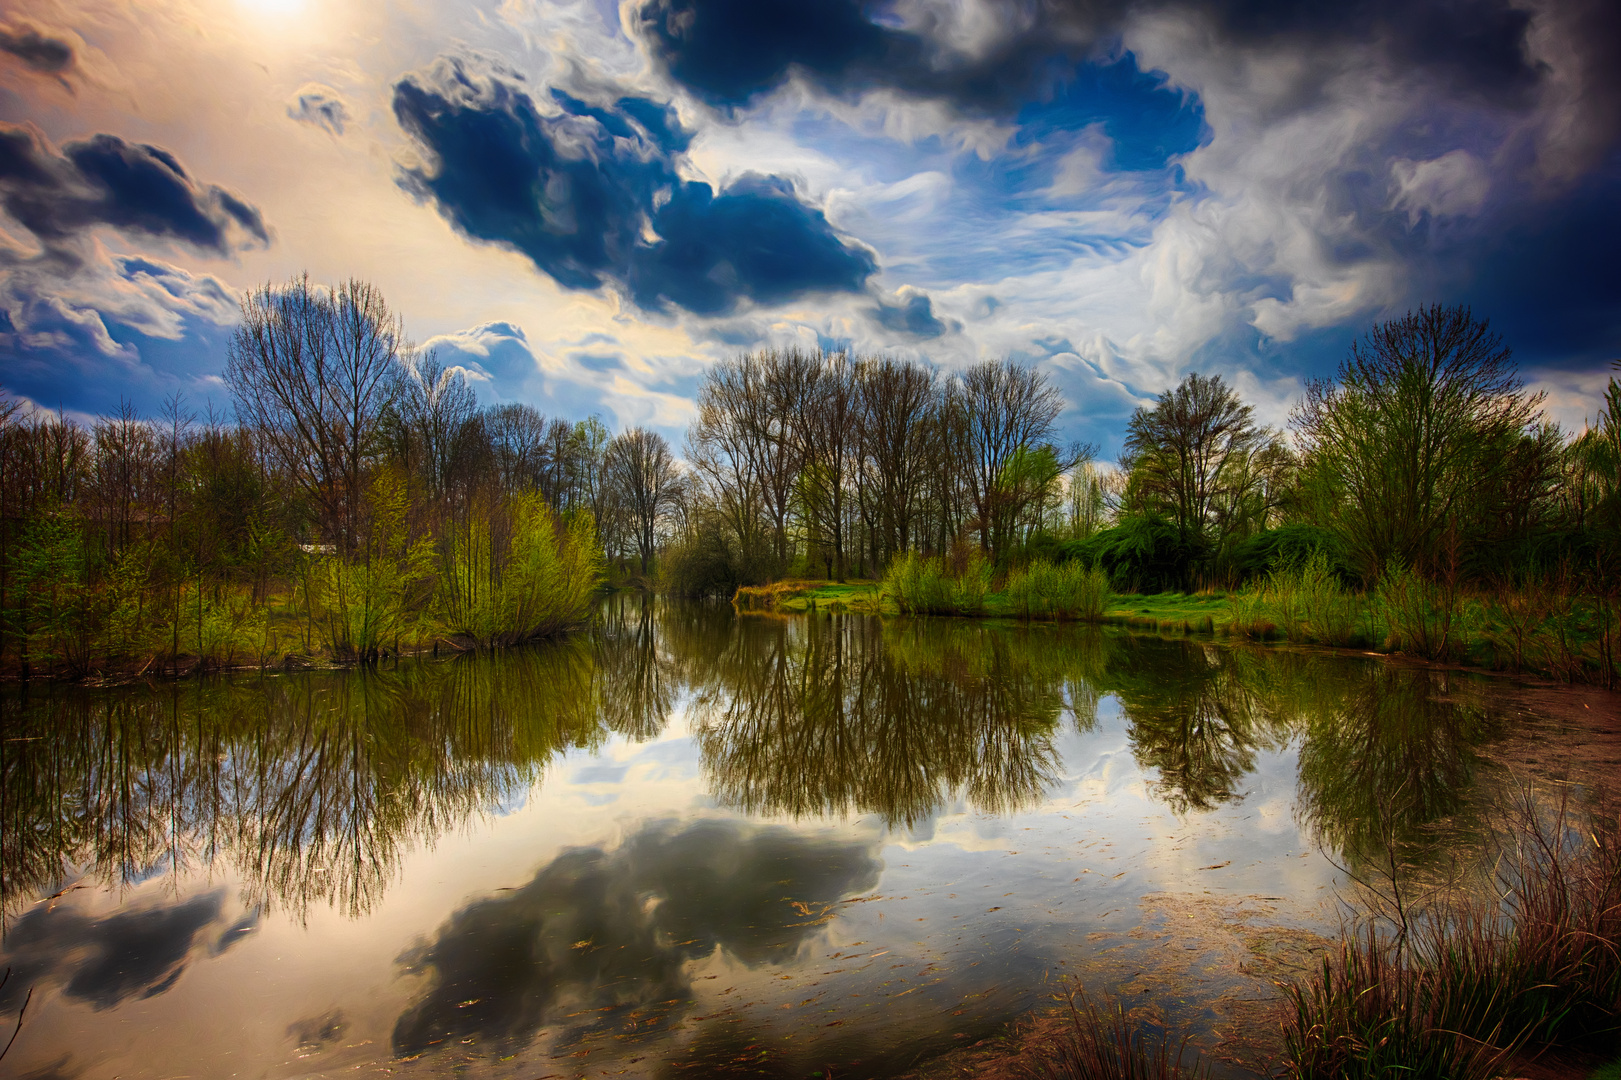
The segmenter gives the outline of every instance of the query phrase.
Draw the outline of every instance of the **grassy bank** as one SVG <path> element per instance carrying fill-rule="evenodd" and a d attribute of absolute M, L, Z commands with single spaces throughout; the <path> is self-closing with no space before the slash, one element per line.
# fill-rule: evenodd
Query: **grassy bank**
<path fill-rule="evenodd" d="M 1621 676 L 1621 605 L 1614 597 L 1583 592 L 1555 578 L 1466 590 L 1397 571 L 1366 592 L 1346 589 L 1325 564 L 1309 562 L 1275 571 L 1242 590 L 1192 593 L 1114 594 L 1095 572 L 1038 563 L 998 578 L 978 564 L 952 575 L 937 561 L 908 557 L 883 579 L 837 582 L 798 579 L 738 590 L 733 603 L 741 610 L 784 612 L 845 611 L 890 615 L 925 614 L 981 618 L 1090 621 L 1155 632 L 1220 636 L 1260 641 L 1283 641 L 1409 655 L 1433 661 L 1539 674 L 1614 687 Z"/>

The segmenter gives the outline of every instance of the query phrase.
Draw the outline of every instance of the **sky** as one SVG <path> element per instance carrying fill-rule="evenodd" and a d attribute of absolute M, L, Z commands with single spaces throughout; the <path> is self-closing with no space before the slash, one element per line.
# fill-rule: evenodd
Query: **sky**
<path fill-rule="evenodd" d="M 378 286 L 418 346 L 463 369 L 484 403 L 529 402 L 546 415 L 657 429 L 679 447 L 706 367 L 747 350 L 798 345 L 928 360 L 945 372 L 1002 357 L 1040 366 L 1066 397 L 1060 434 L 1117 453 L 1129 413 L 1192 372 L 1220 374 L 1278 428 L 1310 379 L 1326 377 L 1371 325 L 1425 303 L 1467 304 L 1501 334 L 1552 418 L 1573 429 L 1594 415 L 1621 338 L 1621 7 L 1608 0 L 400 0 L 33 0 L 0 5 L 0 386 L 11 398 L 88 417 L 131 404 L 150 416 L 177 394 L 193 409 L 230 410 L 224 363 L 243 291 L 306 274 L 319 284 L 359 278 Z"/>

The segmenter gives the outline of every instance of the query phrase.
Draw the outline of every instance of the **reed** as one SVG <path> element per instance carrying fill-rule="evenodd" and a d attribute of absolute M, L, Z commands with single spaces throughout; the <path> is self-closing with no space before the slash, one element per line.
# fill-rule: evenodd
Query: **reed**
<path fill-rule="evenodd" d="M 1008 577 L 1005 592 L 1010 610 L 1024 619 L 1101 621 L 1111 595 L 1107 573 L 1100 568 L 1086 566 L 1077 559 L 1056 565 L 1039 559 L 1025 568 L 1014 570 Z"/>
<path fill-rule="evenodd" d="M 1356 931 L 1307 983 L 1284 988 L 1291 1008 L 1284 1027 L 1287 1075 L 1307 1080 L 1385 1076 L 1466 1080 L 1496 1076 L 1510 1056 L 1527 1045 L 1612 1045 L 1621 1027 L 1621 866 L 1614 818 L 1577 819 L 1566 791 L 1551 808 L 1538 803 L 1530 789 L 1520 789 L 1512 817 L 1486 852 L 1491 872 L 1485 881 L 1444 890 L 1426 911 L 1402 913 L 1399 933 L 1392 941 L 1379 938 L 1370 922 Z"/>
<path fill-rule="evenodd" d="M 881 595 L 894 602 L 901 613 L 971 616 L 982 614 L 990 587 L 993 567 L 976 552 L 968 557 L 960 573 L 952 573 L 945 560 L 909 553 L 896 560 L 887 571 L 881 586 Z"/>
<path fill-rule="evenodd" d="M 1040 1080 L 1203 1080 L 1210 1072 L 1196 1051 L 1191 1062 L 1185 1065 L 1187 1039 L 1182 1040 L 1173 1055 L 1170 1037 L 1153 1038 L 1133 1027 L 1119 1002 L 1102 1011 L 1078 988 L 1067 995 L 1067 1013 L 1063 1033 L 1039 1054 L 1029 1069 L 1029 1075 Z"/>

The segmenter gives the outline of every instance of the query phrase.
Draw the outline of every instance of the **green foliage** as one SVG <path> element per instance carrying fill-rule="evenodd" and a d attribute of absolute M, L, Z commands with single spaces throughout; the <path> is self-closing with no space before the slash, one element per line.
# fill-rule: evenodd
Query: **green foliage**
<path fill-rule="evenodd" d="M 883 579 L 880 592 L 905 614 L 934 614 L 974 616 L 983 614 L 986 596 L 989 591 L 993 567 L 975 551 L 966 557 L 959 572 L 953 573 L 946 560 L 907 553 L 893 563 Z"/>
<path fill-rule="evenodd" d="M 1111 528 L 1102 530 L 1086 540 L 1070 541 L 1062 546 L 1065 557 L 1103 568 L 1114 588 L 1126 592 L 1161 592 L 1184 587 L 1189 577 L 1192 565 L 1199 552 L 1197 544 L 1184 542 L 1176 527 L 1164 518 L 1148 515 L 1127 515 Z"/>
<path fill-rule="evenodd" d="M 29 523 L 12 552 L 11 578 L 6 614 L 8 633 L 18 637 L 24 664 L 48 668 L 61 663 L 76 673 L 87 669 L 95 627 L 94 593 L 91 580 L 93 552 L 85 542 L 83 522 L 67 514 L 48 513 Z"/>
<path fill-rule="evenodd" d="M 363 548 L 355 555 L 316 556 L 306 567 L 303 580 L 307 606 L 323 644 L 336 656 L 371 660 L 411 629 L 434 572 L 434 547 L 430 539 L 410 537 L 405 520 L 407 500 L 404 480 L 386 469 L 375 478 L 367 495 L 371 520 Z"/>
<path fill-rule="evenodd" d="M 1298 564 L 1320 552 L 1326 555 L 1332 570 L 1343 582 L 1350 583 L 1354 575 L 1347 561 L 1343 539 L 1332 530 L 1315 525 L 1294 523 L 1256 533 L 1235 545 L 1228 556 L 1228 566 L 1241 581 L 1260 577 L 1279 565 Z"/>
<path fill-rule="evenodd" d="M 603 562 L 592 516 L 583 510 L 572 515 L 566 523 L 558 520 L 537 493 L 516 497 L 509 508 L 510 534 L 502 545 L 487 514 L 472 514 L 453 540 L 440 581 L 437 605 L 443 627 L 452 635 L 470 640 L 479 649 L 546 638 L 582 624 L 589 618 L 592 597 L 603 576 Z"/>
<path fill-rule="evenodd" d="M 1378 585 L 1378 604 L 1390 632 L 1385 643 L 1387 649 L 1442 661 L 1455 659 L 1462 654 L 1468 632 L 1466 609 L 1456 582 L 1433 580 L 1398 562 L 1387 568 Z"/>
<path fill-rule="evenodd" d="M 1069 619 L 1097 621 L 1102 618 L 1110 597 L 1108 575 L 1100 568 L 1073 561 L 1057 565 L 1039 560 L 1008 574 L 1005 591 L 1010 610 L 1021 617 L 1029 619 Z"/>
<path fill-rule="evenodd" d="M 1364 604 L 1360 597 L 1346 589 L 1326 548 L 1317 548 L 1303 559 L 1284 562 L 1274 567 L 1261 591 L 1266 609 L 1289 640 L 1314 642 L 1341 647 L 1351 644 L 1356 635 Z"/>

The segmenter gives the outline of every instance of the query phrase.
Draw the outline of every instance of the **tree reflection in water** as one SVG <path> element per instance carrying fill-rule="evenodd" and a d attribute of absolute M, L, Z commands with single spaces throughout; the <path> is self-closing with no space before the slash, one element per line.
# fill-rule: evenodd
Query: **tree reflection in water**
<path fill-rule="evenodd" d="M 529 790 L 549 762 L 567 747 L 596 748 L 614 733 L 636 740 L 658 736 L 683 695 L 707 779 L 718 801 L 748 813 L 798 818 L 870 813 L 912 829 L 958 799 L 984 813 L 1005 814 L 1036 806 L 1063 770 L 1054 745 L 1067 711 L 1082 732 L 1093 727 L 1100 697 L 1114 695 L 1151 793 L 1180 815 L 1204 812 L 1239 798 L 1259 756 L 1300 740 L 1296 816 L 1330 848 L 1351 852 L 1456 812 L 1477 775 L 1473 746 L 1496 730 L 1475 679 L 1360 658 L 1127 635 L 1095 628 L 815 615 L 806 618 L 738 617 L 729 608 L 611 597 L 595 634 L 552 646 L 381 669 L 195 681 L 104 690 L 57 686 L 0 694 L 0 904 L 12 915 L 84 867 L 113 885 L 216 860 L 241 872 L 247 906 L 300 913 L 318 901 L 357 916 L 371 910 L 407 850 Z"/>
<path fill-rule="evenodd" d="M 959 622 L 916 620 L 887 625 L 874 619 L 835 615 L 798 620 L 748 619 L 736 623 L 713 678 L 698 690 L 691 716 L 703 763 L 717 799 L 748 813 L 797 817 L 876 813 L 889 824 L 913 827 L 959 796 L 984 813 L 1010 813 L 1038 803 L 1058 773 L 1053 738 L 1067 704 L 1077 702 L 1084 723 L 1091 724 L 1094 701 L 1089 690 L 1066 695 L 1066 669 L 1076 666 L 1074 654 L 1058 666 L 1022 632 Z"/>
<path fill-rule="evenodd" d="M 1238 797 L 1245 777 L 1254 771 L 1257 752 L 1282 747 L 1291 733 L 1257 691 L 1257 677 L 1267 664 L 1254 654 L 1187 640 L 1125 639 L 1115 653 L 1105 683 L 1119 699 L 1138 764 L 1157 773 L 1150 790 L 1180 815 L 1209 809 Z"/>
<path fill-rule="evenodd" d="M 1364 664 L 1326 681 L 1319 663 L 1300 673 L 1294 700 L 1311 703 L 1299 711 L 1304 733 L 1298 768 L 1297 814 L 1327 848 L 1357 860 L 1378 853 L 1387 843 L 1410 847 L 1422 838 L 1423 827 L 1465 810 L 1482 764 L 1475 748 L 1502 730 L 1502 715 L 1490 707 L 1481 681 L 1453 672 L 1379 664 Z"/>
<path fill-rule="evenodd" d="M 58 686 L 0 699 L 0 897 L 8 914 L 53 889 L 78 867 L 90 867 L 109 885 L 143 880 L 155 873 L 223 860 L 241 872 L 248 905 L 302 912 L 313 902 L 327 902 L 356 917 L 370 910 L 406 851 L 529 787 L 549 760 L 565 747 L 600 744 L 602 683 L 588 641 L 490 656 L 372 669 L 97 690 Z"/>

